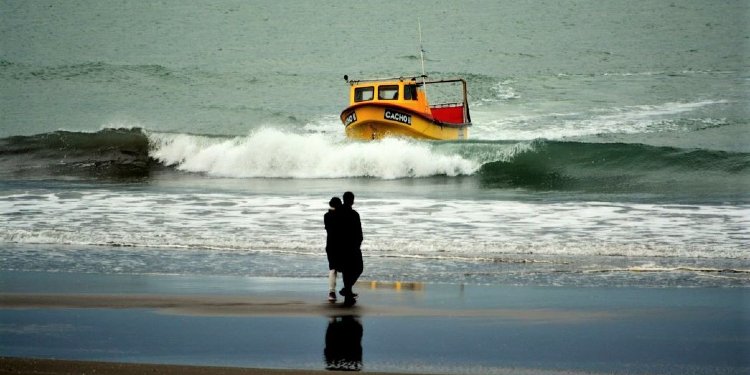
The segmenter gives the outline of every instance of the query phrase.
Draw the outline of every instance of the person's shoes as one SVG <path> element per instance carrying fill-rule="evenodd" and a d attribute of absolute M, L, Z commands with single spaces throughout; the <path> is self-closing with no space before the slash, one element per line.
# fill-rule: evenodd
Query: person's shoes
<path fill-rule="evenodd" d="M 344 301 L 343 305 L 347 307 L 351 307 L 351 306 L 355 305 L 356 301 L 355 297 L 347 296 Z"/>
<path fill-rule="evenodd" d="M 339 292 L 340 295 L 344 297 L 348 297 L 355 298 L 355 300 L 358 296 L 358 294 L 352 292 L 351 290 L 341 289 Z"/>
<path fill-rule="evenodd" d="M 328 295 L 328 301 L 332 303 L 337 301 L 336 293 L 334 291 L 330 291 Z"/>

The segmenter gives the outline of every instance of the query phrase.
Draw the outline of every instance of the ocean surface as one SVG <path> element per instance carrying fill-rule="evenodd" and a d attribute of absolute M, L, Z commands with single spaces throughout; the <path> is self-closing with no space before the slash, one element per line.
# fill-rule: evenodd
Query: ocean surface
<path fill-rule="evenodd" d="M 326 276 L 324 216 L 329 198 L 353 190 L 364 227 L 365 280 L 555 286 L 750 287 L 750 5 L 745 1 L 469 1 L 399 2 L 277 1 L 96 1 L 0 2 L 0 270 L 138 275 L 197 275 L 312 278 Z M 354 78 L 420 75 L 418 20 L 421 24 L 427 74 L 433 78 L 466 78 L 473 123 L 468 141 L 436 142 L 396 139 L 371 142 L 347 141 L 338 117 L 349 99 L 344 73 Z"/>

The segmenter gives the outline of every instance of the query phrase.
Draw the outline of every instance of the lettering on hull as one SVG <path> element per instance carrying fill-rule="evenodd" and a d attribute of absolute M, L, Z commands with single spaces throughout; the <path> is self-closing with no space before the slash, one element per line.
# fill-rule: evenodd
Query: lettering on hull
<path fill-rule="evenodd" d="M 411 126 L 412 122 L 412 118 L 411 115 L 407 114 L 391 109 L 385 109 L 384 114 L 384 119 L 395 121 Z"/>
<path fill-rule="evenodd" d="M 356 111 L 352 111 L 351 113 L 347 114 L 345 118 L 344 119 L 344 123 L 345 127 L 357 121 Z"/>

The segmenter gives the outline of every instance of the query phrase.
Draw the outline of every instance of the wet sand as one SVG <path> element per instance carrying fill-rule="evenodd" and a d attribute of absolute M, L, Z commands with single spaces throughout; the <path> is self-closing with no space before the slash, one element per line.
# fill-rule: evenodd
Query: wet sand
<path fill-rule="evenodd" d="M 325 302 L 325 278 L 311 280 L 161 276 L 124 276 L 14 272 L 0 272 L 0 357 L 0 374 L 144 374 L 320 374 L 327 370 L 352 368 L 370 373 L 453 374 L 746 374 L 750 368 L 750 333 L 746 302 L 750 294 L 743 288 L 553 288 L 405 283 L 359 282 L 359 303 L 351 308 Z"/>
<path fill-rule="evenodd" d="M 88 309 L 151 309 L 167 314 L 206 316 L 248 316 L 301 317 L 346 315 L 392 317 L 436 317 L 513 319 L 529 321 L 588 321 L 592 319 L 602 319 L 617 316 L 617 311 L 575 311 L 563 309 L 508 309 L 498 308 L 444 309 L 397 305 L 369 305 L 365 302 L 349 307 L 339 303 L 329 303 L 314 299 L 306 300 L 292 300 L 280 298 L 259 298 L 251 296 L 229 296 L 219 297 L 211 296 L 95 295 L 56 294 L 0 294 L 0 308 L 11 309 L 77 308 Z"/>
<path fill-rule="evenodd" d="M 263 374 L 270 375 L 311 375 L 330 374 L 330 371 L 316 370 L 257 369 L 203 366 L 189 366 L 117 363 L 82 361 L 75 361 L 17 358 L 0 358 L 0 374 L 59 375 L 99 374 L 118 375 L 140 375 L 144 374 L 163 375 L 259 375 Z M 363 372 L 372 375 L 386 374 L 375 372 Z"/>

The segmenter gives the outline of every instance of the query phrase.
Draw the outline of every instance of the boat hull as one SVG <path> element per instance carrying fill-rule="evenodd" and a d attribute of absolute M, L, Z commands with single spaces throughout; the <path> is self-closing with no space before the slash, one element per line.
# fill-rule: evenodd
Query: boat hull
<path fill-rule="evenodd" d="M 366 105 L 351 106 L 342 112 L 341 117 L 347 137 L 360 140 L 376 140 L 388 137 L 406 137 L 430 140 L 460 140 L 468 138 L 468 128 L 471 124 L 457 124 L 441 123 L 422 114 L 403 107 L 393 106 L 387 106 L 370 104 Z"/>

